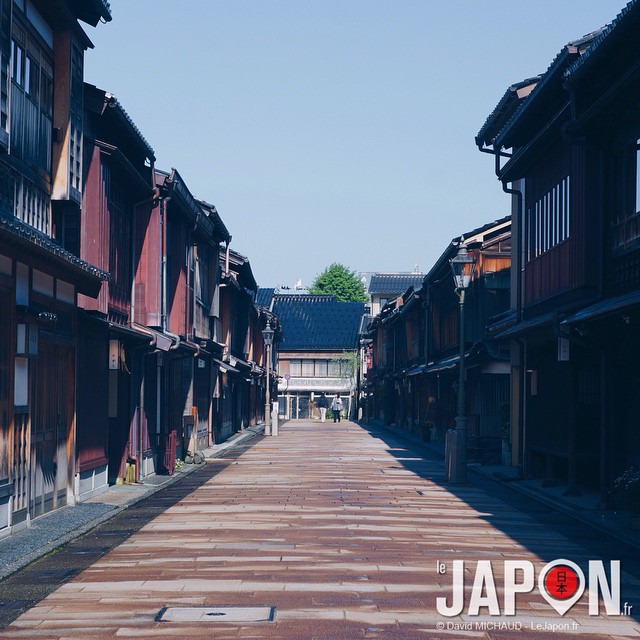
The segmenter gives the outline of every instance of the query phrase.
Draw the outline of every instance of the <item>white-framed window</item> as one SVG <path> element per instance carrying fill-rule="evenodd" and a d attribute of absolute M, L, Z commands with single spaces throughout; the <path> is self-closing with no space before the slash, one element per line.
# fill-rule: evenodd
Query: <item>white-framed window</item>
<path fill-rule="evenodd" d="M 337 362 L 337 374 L 333 377 L 329 372 L 331 362 L 325 359 L 310 359 L 293 359 L 289 361 L 289 372 L 292 377 L 315 378 L 340 377 L 340 364 Z"/>
<path fill-rule="evenodd" d="M 333 378 L 338 378 L 341 376 L 340 367 L 340 362 L 332 360 L 328 362 L 328 377 Z"/>
<path fill-rule="evenodd" d="M 526 214 L 527 248 L 527 259 L 530 261 L 547 252 L 570 237 L 571 208 L 570 187 L 570 177 L 566 176 L 551 189 L 529 207 Z"/>
<path fill-rule="evenodd" d="M 302 377 L 302 361 L 298 359 L 296 360 L 290 360 L 289 365 L 289 372 L 292 377 Z"/>

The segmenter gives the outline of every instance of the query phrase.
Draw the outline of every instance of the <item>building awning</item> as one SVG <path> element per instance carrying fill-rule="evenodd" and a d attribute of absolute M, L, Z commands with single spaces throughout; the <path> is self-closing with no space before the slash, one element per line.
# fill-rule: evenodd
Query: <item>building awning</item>
<path fill-rule="evenodd" d="M 422 364 L 407 370 L 406 373 L 407 376 L 413 376 L 425 372 L 427 366 L 426 364 Z"/>
<path fill-rule="evenodd" d="M 556 312 L 551 312 L 546 314 L 540 315 L 527 320 L 522 321 L 510 328 L 496 335 L 495 338 L 498 339 L 511 338 L 519 336 L 529 331 L 542 328 L 548 326 L 552 326 L 556 318 L 557 314 Z"/>
<path fill-rule="evenodd" d="M 458 366 L 460 359 L 459 354 L 441 360 L 429 362 L 429 363 L 416 366 L 406 371 L 406 376 L 412 376 L 420 374 L 428 374 L 435 373 L 446 370 L 452 369 Z M 467 362 L 471 355 L 471 351 L 467 351 L 465 354 L 465 362 Z"/>
<path fill-rule="evenodd" d="M 601 319 L 607 315 L 626 310 L 630 307 L 640 304 L 640 291 L 636 291 L 631 293 L 603 300 L 587 307 L 568 317 L 561 322 L 561 326 L 567 326 L 586 321 L 592 321 Z"/>
<path fill-rule="evenodd" d="M 110 274 L 83 260 L 66 250 L 51 238 L 47 236 L 12 216 L 6 216 L 0 213 L 0 239 L 6 242 L 6 247 L 13 249 L 7 255 L 19 260 L 26 260 L 28 264 L 49 274 L 62 279 L 74 285 L 78 292 L 93 298 L 97 298 L 103 282 L 108 282 L 111 278 Z"/>
<path fill-rule="evenodd" d="M 231 355 L 229 359 L 229 364 L 233 367 L 247 369 L 251 370 L 253 366 L 249 362 L 242 360 Z"/>
<path fill-rule="evenodd" d="M 251 374 L 258 377 L 266 374 L 266 369 L 258 365 L 254 362 L 252 362 L 251 365 Z"/>
<path fill-rule="evenodd" d="M 424 373 L 435 373 L 446 370 L 452 369 L 459 365 L 460 357 L 461 356 L 457 355 L 435 362 L 427 363 Z M 469 357 L 469 352 L 465 352 L 465 360 Z"/>
<path fill-rule="evenodd" d="M 239 373 L 239 370 L 227 363 L 218 359 L 213 359 L 213 362 L 223 371 L 237 373 Z"/>

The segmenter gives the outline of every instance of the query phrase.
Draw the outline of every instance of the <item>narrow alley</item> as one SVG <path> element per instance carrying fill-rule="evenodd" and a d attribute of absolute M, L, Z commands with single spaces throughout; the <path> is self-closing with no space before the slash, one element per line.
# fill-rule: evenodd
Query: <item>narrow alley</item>
<path fill-rule="evenodd" d="M 601 601 L 598 615 L 590 615 L 587 590 L 562 617 L 539 592 L 537 579 L 546 564 L 567 558 L 587 571 L 588 560 L 601 560 L 608 575 L 611 560 L 621 560 L 620 603 L 640 606 L 640 562 L 636 551 L 496 482 L 473 474 L 465 487 L 445 487 L 442 458 L 385 430 L 369 430 L 351 422 L 289 421 L 281 426 L 279 437 L 254 439 L 237 453 L 213 460 L 178 483 L 154 496 L 157 511 L 138 525 L 132 508 L 129 528 L 122 527 L 114 547 L 3 629 L 0 638 L 90 639 L 123 638 L 272 638 L 312 640 L 371 638 L 631 638 L 640 635 L 640 618 L 626 609 L 616 616 L 607 613 Z M 505 616 L 504 560 L 529 562 L 535 567 L 536 587 L 515 595 L 515 615 Z M 492 585 L 485 577 L 479 616 L 468 610 L 477 562 L 489 560 L 501 615 L 487 615 Z M 437 597 L 453 602 L 453 560 L 465 560 L 465 600 L 463 613 L 449 617 L 438 612 Z M 83 556 L 81 541 L 75 556 Z M 64 572 L 63 560 L 55 565 Z"/>

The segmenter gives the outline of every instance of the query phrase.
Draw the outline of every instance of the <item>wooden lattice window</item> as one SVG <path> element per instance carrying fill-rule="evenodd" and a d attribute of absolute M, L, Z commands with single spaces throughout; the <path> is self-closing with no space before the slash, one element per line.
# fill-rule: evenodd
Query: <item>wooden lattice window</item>
<path fill-rule="evenodd" d="M 11 0 L 0 0 L 0 144 L 6 148 L 8 145 L 9 121 L 9 87 L 11 47 L 10 42 L 10 6 Z"/>
<path fill-rule="evenodd" d="M 50 200 L 48 195 L 25 177 L 16 173 L 15 210 L 15 216 L 22 221 L 40 231 L 46 235 L 50 235 L 51 231 L 50 216 Z"/>
<path fill-rule="evenodd" d="M 53 52 L 38 36 L 25 26 L 15 22 L 13 28 L 11 44 L 11 62 L 10 66 L 12 83 L 10 104 L 11 154 L 47 173 L 51 171 L 53 93 Z M 4 101 L 2 79 L 0 74 L 0 105 Z M 0 106 L 0 123 L 2 118 Z"/>
<path fill-rule="evenodd" d="M 70 120 L 69 161 L 69 177 L 73 195 L 79 200 L 82 186 L 82 133 L 83 111 L 83 50 L 74 42 L 72 46 L 71 61 Z"/>
<path fill-rule="evenodd" d="M 532 260 L 548 251 L 569 238 L 571 224 L 570 179 L 568 175 L 535 202 L 527 210 L 527 245 L 528 251 L 527 256 L 528 260 Z"/>

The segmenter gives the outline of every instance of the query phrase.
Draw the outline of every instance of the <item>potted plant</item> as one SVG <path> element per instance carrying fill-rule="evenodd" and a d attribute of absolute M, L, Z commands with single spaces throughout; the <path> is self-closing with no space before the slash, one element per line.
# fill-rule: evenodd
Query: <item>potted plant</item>
<path fill-rule="evenodd" d="M 614 480 L 613 487 L 616 503 L 631 512 L 637 527 L 640 527 L 640 467 L 629 466 L 624 473 Z"/>

